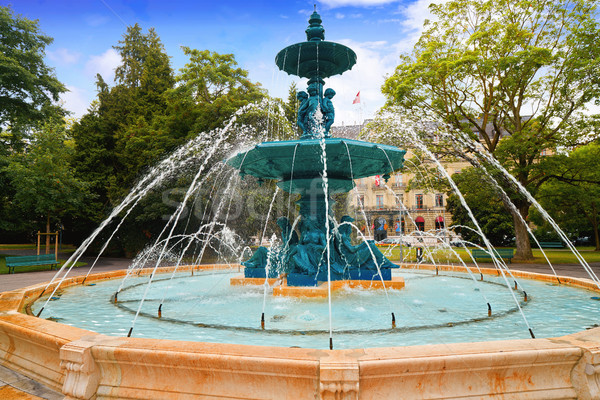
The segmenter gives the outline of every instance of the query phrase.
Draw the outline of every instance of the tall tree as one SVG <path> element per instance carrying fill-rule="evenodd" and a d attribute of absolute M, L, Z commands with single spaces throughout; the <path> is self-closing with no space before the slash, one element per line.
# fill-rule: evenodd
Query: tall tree
<path fill-rule="evenodd" d="M 222 125 L 225 120 L 229 118 L 241 107 L 253 102 L 257 102 L 265 97 L 265 93 L 259 84 L 252 83 L 248 78 L 248 71 L 239 67 L 233 54 L 221 54 L 207 50 L 200 50 L 182 46 L 185 55 L 189 57 L 189 61 L 179 72 L 177 79 L 178 85 L 173 93 L 178 97 L 186 99 L 194 118 L 193 129 L 196 133 L 213 129 Z"/>
<path fill-rule="evenodd" d="M 53 69 L 47 66 L 44 61 L 45 47 L 52 43 L 53 39 L 40 32 L 39 23 L 14 14 L 10 7 L 0 6 L 0 133 L 4 133 L 0 137 L 6 146 L 14 147 L 19 145 L 21 137 L 32 127 L 42 122 L 50 115 L 65 112 L 54 104 L 58 101 L 60 94 L 66 91 L 65 86 L 55 77 Z"/>
<path fill-rule="evenodd" d="M 472 210 L 483 232 L 493 245 L 498 246 L 512 245 L 512 218 L 505 210 L 500 196 L 496 193 L 495 188 L 477 168 L 465 168 L 458 174 L 453 175 L 453 179 L 464 196 L 467 203 Z M 472 230 L 461 228 L 454 229 L 466 240 L 481 244 L 483 244 L 481 238 L 475 231 L 475 226 L 455 193 L 449 191 L 447 201 L 447 209 L 452 215 L 453 225 L 469 226 Z"/>
<path fill-rule="evenodd" d="M 582 232 L 593 232 L 595 251 L 600 251 L 600 235 L 599 231 L 600 219 L 600 145 L 593 143 L 576 149 L 567 155 L 562 154 L 549 159 L 544 163 L 547 179 L 540 188 L 537 197 L 543 206 L 561 226 L 575 234 Z M 537 222 L 542 223 L 543 219 L 539 218 Z"/>
<path fill-rule="evenodd" d="M 50 232 L 51 222 L 59 220 L 66 212 L 73 213 L 80 212 L 84 206 L 84 200 L 88 194 L 86 184 L 75 177 L 70 163 L 73 143 L 68 136 L 63 122 L 55 119 L 48 122 L 40 129 L 33 132 L 30 142 L 23 152 L 15 153 L 9 165 L 5 168 L 15 190 L 14 201 L 28 214 L 30 219 L 40 218 L 45 224 L 46 232 Z"/>
<path fill-rule="evenodd" d="M 595 43 L 600 33 L 596 19 L 597 0 L 548 0 L 534 1 L 488 0 L 453 0 L 443 4 L 429 6 L 437 20 L 427 24 L 411 55 L 402 56 L 400 64 L 383 86 L 389 105 L 425 112 L 481 144 L 505 166 L 525 188 L 534 193 L 545 177 L 537 168 L 540 153 L 564 145 L 573 145 L 580 141 L 584 132 L 571 129 L 581 117 L 581 112 L 590 101 L 598 98 L 600 48 Z M 531 259 L 532 255 L 527 230 L 518 215 L 513 214 L 518 258 Z M 522 218 L 528 217 L 530 204 L 524 196 L 516 196 L 513 200 Z M 455 153 L 456 143 L 443 142 L 436 151 Z M 478 157 L 473 145 L 467 153 L 461 155 L 466 158 Z M 581 123 L 580 128 L 590 129 Z"/>
<path fill-rule="evenodd" d="M 87 114 L 73 128 L 73 135 L 76 142 L 76 152 L 75 157 L 79 164 L 78 173 L 93 182 L 100 195 L 98 199 L 106 205 L 113 204 L 121 199 L 147 165 L 154 163 L 182 142 L 173 135 L 155 126 L 152 121 L 160 116 L 164 116 L 168 107 L 165 93 L 174 86 L 175 81 L 168 56 L 156 32 L 152 28 L 145 34 L 139 24 L 129 27 L 118 45 L 114 47 L 121 55 L 121 63 L 115 70 L 115 86 L 110 88 L 99 74 L 97 78 L 98 100 L 92 106 Z"/>
<path fill-rule="evenodd" d="M 301 134 L 300 129 L 297 124 L 297 115 L 299 107 L 299 101 L 297 97 L 298 89 L 296 82 L 292 82 L 288 90 L 288 96 L 287 101 L 285 104 L 285 116 L 289 123 L 293 128 L 293 130 Z"/>

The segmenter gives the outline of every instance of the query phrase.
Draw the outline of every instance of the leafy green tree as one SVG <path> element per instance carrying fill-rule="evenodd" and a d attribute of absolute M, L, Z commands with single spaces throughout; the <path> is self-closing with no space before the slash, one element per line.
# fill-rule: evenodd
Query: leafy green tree
<path fill-rule="evenodd" d="M 32 219 L 40 218 L 45 222 L 46 232 L 50 232 L 51 222 L 59 220 L 66 213 L 79 213 L 85 206 L 85 200 L 88 195 L 86 184 L 75 177 L 70 162 L 73 144 L 62 121 L 51 120 L 40 129 L 33 132 L 30 143 L 23 152 L 15 153 L 10 163 L 5 169 L 14 189 L 14 202 Z"/>
<path fill-rule="evenodd" d="M 394 74 L 387 79 L 383 87 L 389 106 L 398 106 L 422 115 L 428 115 L 460 132 L 436 145 L 436 152 L 461 156 L 467 159 L 479 157 L 475 145 L 469 146 L 467 151 L 455 149 L 465 146 L 455 136 L 478 142 L 510 171 L 521 185 L 534 192 L 544 178 L 538 169 L 539 154 L 545 150 L 555 150 L 558 146 L 578 144 L 593 127 L 582 123 L 582 111 L 590 101 L 598 98 L 598 62 L 600 49 L 596 42 L 600 32 L 596 18 L 597 0 L 557 0 L 525 1 L 497 0 L 453 0 L 446 3 L 429 6 L 437 21 L 428 22 L 411 55 L 404 55 Z M 513 219 L 517 248 L 516 257 L 523 259 L 533 258 L 526 228 L 515 213 Z M 528 216 L 530 204 L 524 197 L 518 196 L 512 199 L 523 219 Z"/>
<path fill-rule="evenodd" d="M 14 14 L 10 7 L 0 6 L 0 133 L 4 133 L 0 137 L 4 145 L 8 147 L 20 146 L 20 140 L 28 130 L 42 122 L 50 115 L 65 112 L 54 104 L 59 100 L 59 95 L 67 90 L 64 86 L 55 76 L 53 69 L 47 66 L 44 61 L 44 52 L 46 47 L 52 43 L 53 39 L 40 32 L 39 23 Z"/>
<path fill-rule="evenodd" d="M 513 240 L 512 218 L 506 211 L 500 197 L 493 186 L 480 171 L 475 168 L 466 168 L 459 174 L 454 174 L 452 177 L 474 214 L 484 233 L 493 245 L 498 246 L 511 245 Z M 447 200 L 447 209 L 452 215 L 453 224 L 467 226 L 475 230 L 475 226 L 455 193 L 449 193 Z M 464 239 L 475 243 L 484 244 L 479 235 L 471 230 L 457 227 L 456 231 L 460 232 Z"/>
<path fill-rule="evenodd" d="M 121 55 L 122 63 L 116 70 L 115 85 L 110 87 L 97 75 L 98 98 L 84 117 L 73 126 L 72 132 L 76 145 L 75 157 L 78 176 L 89 182 L 98 196 L 93 204 L 88 207 L 87 224 L 90 228 L 121 200 L 147 168 L 155 164 L 174 150 L 199 134 L 222 126 L 239 108 L 267 97 L 261 87 L 248 81 L 248 72 L 238 67 L 233 55 L 223 55 L 206 50 L 201 51 L 184 48 L 184 52 L 190 57 L 190 62 L 175 76 L 171 70 L 168 57 L 156 33 L 152 29 L 146 34 L 137 24 L 129 28 L 116 48 Z M 129 216 L 118 237 L 122 249 L 128 254 L 133 254 L 160 231 L 165 222 L 164 218 L 172 209 L 164 204 L 164 194 L 173 188 L 187 187 L 195 172 L 187 174 L 182 171 L 181 177 L 168 182 L 148 195 Z M 238 118 L 238 123 L 255 127 L 256 132 L 273 128 L 275 119 L 267 120 L 268 109 L 256 108 Z M 229 151 L 243 139 L 233 133 L 222 151 Z M 190 226 L 199 221 L 191 219 Z"/>
<path fill-rule="evenodd" d="M 174 86 L 175 81 L 168 57 L 158 36 L 152 28 L 146 35 L 137 24 L 128 28 L 123 38 L 115 48 L 121 56 L 122 62 L 115 72 L 116 85 L 110 88 L 99 74 L 97 77 L 98 99 L 80 121 L 74 125 L 72 132 L 76 143 L 76 152 L 75 156 L 79 176 L 89 181 L 98 195 L 98 202 L 94 208 L 100 212 L 121 199 L 147 165 L 151 165 L 182 143 L 182 139 L 156 125 L 152 122 L 164 114 L 168 106 L 165 92 Z"/>
<path fill-rule="evenodd" d="M 252 83 L 248 78 L 248 71 L 239 67 L 233 54 L 221 54 L 207 50 L 197 50 L 182 46 L 185 55 L 189 57 L 189 61 L 179 72 L 176 78 L 179 85 L 173 91 L 174 96 L 182 99 L 193 118 L 192 131 L 197 133 L 214 129 L 221 126 L 228 119 L 240 108 L 250 103 L 259 101 L 265 97 L 265 93 L 259 84 Z"/>
<path fill-rule="evenodd" d="M 599 233 L 600 215 L 600 145 L 593 143 L 576 149 L 568 155 L 557 155 L 548 160 L 546 164 L 546 175 L 549 179 L 540 187 L 537 197 L 542 205 L 551 215 L 566 231 L 576 235 L 588 231 L 592 231 L 596 251 L 600 251 L 600 237 Z M 535 222 L 543 223 L 542 219 L 538 217 Z"/>

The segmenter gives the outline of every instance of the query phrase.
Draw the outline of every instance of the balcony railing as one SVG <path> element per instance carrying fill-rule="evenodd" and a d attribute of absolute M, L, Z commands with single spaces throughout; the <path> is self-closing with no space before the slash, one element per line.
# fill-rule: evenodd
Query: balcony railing
<path fill-rule="evenodd" d="M 406 215 L 407 212 L 411 213 L 426 212 L 444 212 L 446 208 L 442 207 L 430 206 L 425 205 L 420 208 L 414 207 L 410 207 L 406 208 L 397 206 L 388 206 L 385 205 L 381 206 L 365 206 L 364 209 L 365 212 L 372 212 L 376 211 L 383 212 L 392 212 L 398 214 Z M 357 207 L 360 209 L 359 205 L 354 205 Z"/>

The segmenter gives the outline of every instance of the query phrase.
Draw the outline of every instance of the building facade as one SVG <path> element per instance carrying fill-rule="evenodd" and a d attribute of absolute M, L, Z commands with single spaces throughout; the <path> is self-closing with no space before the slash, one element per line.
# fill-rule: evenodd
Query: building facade
<path fill-rule="evenodd" d="M 389 177 L 387 183 L 382 176 L 377 176 L 355 180 L 356 188 L 349 193 L 348 201 L 359 226 L 365 226 L 364 231 L 373 235 L 373 229 L 381 228 L 382 224 L 388 236 L 405 235 L 415 231 L 430 231 L 443 229 L 453 224 L 451 215 L 446 209 L 447 193 L 418 188 L 409 188 L 408 184 L 414 176 L 412 173 L 405 173 L 398 171 Z M 333 136 L 355 139 L 359 136 L 361 126 L 348 126 L 346 127 L 332 127 Z M 460 172 L 469 165 L 466 161 L 442 164 L 450 175 Z M 407 149 L 406 159 L 411 158 L 411 150 Z"/>

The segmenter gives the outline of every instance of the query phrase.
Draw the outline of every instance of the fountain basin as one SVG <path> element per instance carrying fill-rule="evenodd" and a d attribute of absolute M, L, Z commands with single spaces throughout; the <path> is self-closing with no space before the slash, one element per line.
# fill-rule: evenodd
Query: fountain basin
<path fill-rule="evenodd" d="M 108 399 L 125 398 L 156 399 L 212 397 L 294 399 L 335 398 L 346 399 L 395 398 L 400 392 L 404 398 L 440 399 L 461 398 L 593 399 L 599 397 L 600 359 L 600 327 L 557 338 L 514 340 L 401 347 L 361 348 L 342 350 L 322 350 L 118 337 L 112 337 L 23 314 L 28 304 L 39 296 L 45 285 L 35 286 L 0 294 L 0 358 L 4 366 L 20 372 L 76 399 Z M 85 283 L 124 277 L 126 271 L 90 275 Z M 588 280 L 563 277 L 565 284 L 591 289 L 595 286 Z M 553 282 L 555 277 L 515 271 L 515 276 Z M 62 285 L 70 286 L 81 284 L 83 277 L 68 278 Z M 494 269 L 481 271 L 485 274 L 498 274 Z M 461 268 L 448 266 L 439 269 L 457 270 Z M 161 272 L 169 272 L 173 269 L 164 268 Z M 140 272 L 149 275 L 149 269 Z"/>

